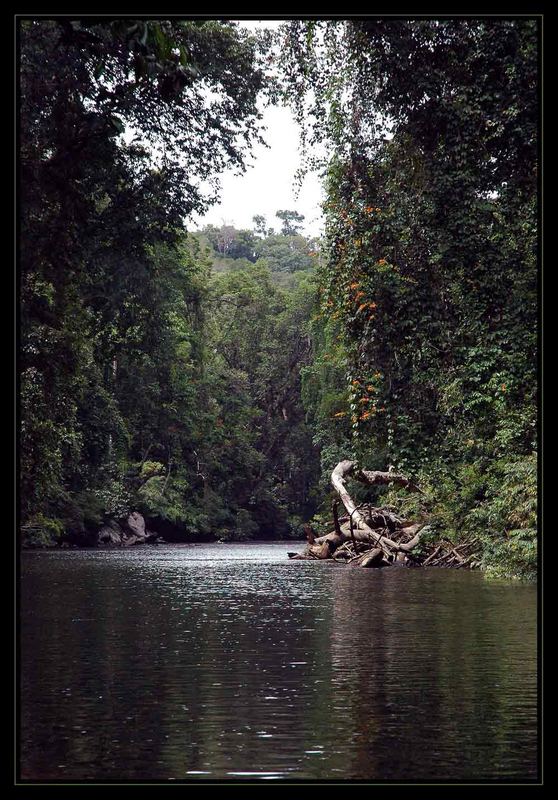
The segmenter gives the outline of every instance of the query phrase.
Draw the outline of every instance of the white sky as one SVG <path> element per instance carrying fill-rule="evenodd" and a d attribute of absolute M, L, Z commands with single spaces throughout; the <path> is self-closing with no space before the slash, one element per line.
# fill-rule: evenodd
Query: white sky
<path fill-rule="evenodd" d="M 262 134 L 269 147 L 255 145 L 247 162 L 247 171 L 241 175 L 235 175 L 232 170 L 227 170 L 220 176 L 221 184 L 220 202 L 211 207 L 205 216 L 193 216 L 186 226 L 190 229 L 208 224 L 220 225 L 224 223 L 231 224 L 238 228 L 253 228 L 252 217 L 259 214 L 265 216 L 268 225 L 279 231 L 281 223 L 275 216 L 276 211 L 282 209 L 295 210 L 305 216 L 303 230 L 307 235 L 318 236 L 322 230 L 322 214 L 320 206 L 322 199 L 321 181 L 316 173 L 308 173 L 296 198 L 294 177 L 300 162 L 298 150 L 299 146 L 298 128 L 289 108 L 276 106 L 267 108 L 263 115 L 263 123 L 267 130 Z M 281 22 L 273 21 L 242 21 L 241 26 L 249 28 L 267 27 L 276 28 Z"/>
<path fill-rule="evenodd" d="M 263 122 L 267 129 L 264 133 L 264 138 L 270 147 L 255 145 L 246 171 L 243 175 L 236 175 L 229 169 L 221 175 L 221 201 L 213 206 L 205 216 L 193 217 L 188 227 L 201 226 L 208 224 L 220 225 L 225 222 L 239 228 L 253 228 L 252 217 L 258 214 L 265 216 L 268 225 L 279 230 L 281 223 L 275 216 L 276 211 L 282 209 L 295 210 L 305 216 L 303 228 L 307 235 L 317 236 L 321 233 L 322 215 L 320 206 L 322 199 L 321 182 L 316 173 L 308 173 L 296 198 L 294 177 L 300 162 L 298 150 L 299 144 L 298 128 L 289 109 L 282 107 L 269 107 L 264 111 Z"/>

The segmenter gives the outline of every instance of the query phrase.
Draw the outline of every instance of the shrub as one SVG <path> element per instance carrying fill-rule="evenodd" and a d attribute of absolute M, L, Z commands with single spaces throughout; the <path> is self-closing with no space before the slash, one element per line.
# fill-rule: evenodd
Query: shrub
<path fill-rule="evenodd" d="M 48 517 L 43 514 L 36 514 L 25 523 L 22 527 L 22 543 L 24 547 L 34 547 L 41 548 L 54 546 L 59 543 L 64 534 L 64 527 L 62 523 L 59 519 Z"/>

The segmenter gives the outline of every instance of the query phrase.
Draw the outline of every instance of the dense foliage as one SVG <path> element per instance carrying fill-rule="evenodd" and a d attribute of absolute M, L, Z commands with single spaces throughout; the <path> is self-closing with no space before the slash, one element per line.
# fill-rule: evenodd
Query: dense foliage
<path fill-rule="evenodd" d="M 328 152 L 325 256 L 321 267 L 313 367 L 306 372 L 306 390 L 314 415 L 324 468 L 329 471 L 341 454 L 349 453 L 371 467 L 392 465 L 416 475 L 426 490 L 421 507 L 434 517 L 434 527 L 449 537 L 477 536 L 482 543 L 485 564 L 503 574 L 533 574 L 536 567 L 536 445 L 537 331 L 537 29 L 533 20 L 387 21 L 289 24 L 284 31 L 281 50 L 288 79 L 286 90 L 306 127 L 308 152 L 313 155 L 324 141 Z"/>
<path fill-rule="evenodd" d="M 318 507 L 329 514 L 328 475 L 337 461 L 351 456 L 372 469 L 394 467 L 413 475 L 424 491 L 411 497 L 391 490 L 385 501 L 431 521 L 431 537 L 476 538 L 485 567 L 497 574 L 531 577 L 536 570 L 537 238 L 537 28 L 531 19 L 289 22 L 279 30 L 273 51 L 269 33 L 251 34 L 232 22 L 91 20 L 23 20 L 20 27 L 21 511 L 24 544 L 94 543 L 100 524 L 137 510 L 170 541 L 199 536 L 230 538 L 296 535 Z M 277 209 L 276 229 L 258 214 L 250 231 L 225 224 L 186 234 L 188 215 L 204 212 L 217 193 L 219 174 L 229 165 L 241 171 L 251 144 L 260 140 L 261 99 L 276 100 L 279 82 L 302 127 L 307 165 L 324 168 L 326 233 L 322 242 L 303 235 L 304 217 L 295 210 Z"/>
<path fill-rule="evenodd" d="M 242 167 L 245 149 L 258 135 L 258 98 L 264 89 L 261 61 L 265 44 L 227 22 L 40 21 L 21 22 L 21 115 L 21 374 L 21 510 L 24 541 L 44 544 L 63 536 L 86 543 L 107 515 L 121 516 L 135 506 L 183 532 L 209 532 L 213 525 L 201 496 L 234 481 L 230 464 L 217 457 L 221 425 L 232 439 L 242 430 L 255 440 L 258 432 L 242 395 L 241 363 L 234 376 L 211 370 L 213 351 L 207 338 L 210 296 L 209 262 L 184 237 L 183 220 L 191 211 L 204 211 L 210 198 L 199 189 L 227 165 Z M 256 455 L 238 439 L 237 483 L 262 469 Z M 234 514 L 253 499 L 228 495 L 211 505 L 230 509 L 227 525 L 234 528 Z M 220 478 L 202 478 L 205 451 L 211 452 Z M 241 299 L 248 313 L 256 301 L 247 288 Z"/>

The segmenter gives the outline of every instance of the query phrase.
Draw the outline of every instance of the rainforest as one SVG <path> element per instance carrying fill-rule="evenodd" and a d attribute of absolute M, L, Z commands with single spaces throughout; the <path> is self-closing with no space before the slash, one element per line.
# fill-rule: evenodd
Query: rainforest
<path fill-rule="evenodd" d="M 185 20 L 73 19 L 20 21 L 20 415 L 21 539 L 23 546 L 91 546 L 118 539 L 121 521 L 136 512 L 164 542 L 300 538 L 305 522 L 324 532 L 330 513 L 330 474 L 339 461 L 351 458 L 368 469 L 400 469 L 422 487 L 419 496 L 389 485 L 381 489 L 381 501 L 428 520 L 427 541 L 475 541 L 475 564 L 493 574 L 531 578 L 536 575 L 537 397 L 537 223 L 538 41 L 536 20 L 290 21 L 272 30 L 245 31 L 241 23 Z M 324 187 L 324 232 L 319 238 L 303 235 L 303 214 L 279 207 L 273 220 L 255 213 L 251 230 L 225 224 L 194 227 L 187 220 L 215 200 L 219 175 L 226 166 L 243 167 L 265 104 L 289 104 L 303 134 L 301 169 L 320 168 Z M 380 502 L 377 487 L 368 488 L 358 500 Z"/>
<path fill-rule="evenodd" d="M 538 651 L 539 298 L 540 68 L 542 20 L 537 15 L 473 17 L 251 18 L 21 15 L 17 19 L 17 162 L 18 442 L 16 783 L 320 782 L 535 783 L 540 779 Z M 308 201 L 308 180 L 319 191 Z"/>

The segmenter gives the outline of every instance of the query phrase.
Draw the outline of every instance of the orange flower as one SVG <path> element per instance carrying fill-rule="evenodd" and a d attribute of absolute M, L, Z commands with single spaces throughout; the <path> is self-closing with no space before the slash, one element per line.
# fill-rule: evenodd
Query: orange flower
<path fill-rule="evenodd" d="M 386 265 L 387 263 L 387 261 L 383 258 L 376 262 L 380 265 Z"/>
<path fill-rule="evenodd" d="M 350 284 L 350 288 L 353 289 L 358 288 L 359 284 L 360 286 L 359 282 L 354 282 Z"/>
<path fill-rule="evenodd" d="M 339 412 L 335 414 L 334 413 L 334 417 L 342 417 L 346 416 L 346 412 Z"/>

